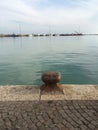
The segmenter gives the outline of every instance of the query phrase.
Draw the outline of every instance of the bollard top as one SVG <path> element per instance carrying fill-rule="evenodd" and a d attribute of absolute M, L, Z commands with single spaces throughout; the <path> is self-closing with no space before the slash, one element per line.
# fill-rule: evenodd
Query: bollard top
<path fill-rule="evenodd" d="M 59 72 L 49 71 L 51 72 L 45 72 L 43 73 L 41 78 L 43 82 L 48 83 L 56 83 L 60 81 L 61 79 L 61 73 Z"/>

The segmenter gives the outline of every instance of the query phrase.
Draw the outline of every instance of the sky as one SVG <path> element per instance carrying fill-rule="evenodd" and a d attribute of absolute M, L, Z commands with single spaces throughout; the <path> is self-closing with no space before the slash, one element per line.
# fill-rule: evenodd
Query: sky
<path fill-rule="evenodd" d="M 28 34 L 35 33 L 73 33 L 77 32 L 86 33 L 98 33 L 98 0 L 1 0 L 0 3 L 0 34 L 3 33 L 30 33 Z"/>

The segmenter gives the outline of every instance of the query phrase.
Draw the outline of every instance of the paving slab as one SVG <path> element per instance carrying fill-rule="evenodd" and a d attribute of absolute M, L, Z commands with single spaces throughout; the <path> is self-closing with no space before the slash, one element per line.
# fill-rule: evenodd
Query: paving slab
<path fill-rule="evenodd" d="M 55 91 L 51 92 L 45 92 L 41 93 L 41 100 L 64 100 L 65 98 L 64 94 L 58 91 L 54 92 Z"/>
<path fill-rule="evenodd" d="M 40 91 L 39 86 L 35 85 L 13 85 L 9 86 L 0 86 L 0 101 L 19 101 L 34 100 L 39 100 L 40 98 Z"/>
<path fill-rule="evenodd" d="M 65 84 L 67 85 L 61 85 L 63 86 L 63 90 L 64 94 L 66 100 L 73 100 L 71 99 L 76 100 L 78 100 L 76 99 L 81 100 L 98 100 L 98 85 L 69 85 Z"/>

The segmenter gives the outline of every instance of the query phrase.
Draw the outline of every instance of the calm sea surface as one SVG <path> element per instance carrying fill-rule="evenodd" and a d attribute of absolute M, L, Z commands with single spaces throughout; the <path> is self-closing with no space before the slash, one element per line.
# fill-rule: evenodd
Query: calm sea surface
<path fill-rule="evenodd" d="M 62 79 L 61 83 L 70 84 L 98 84 L 98 36 L 84 36 L 72 37 L 68 36 L 70 37 L 34 37 L 14 38 L 0 38 L 0 84 L 3 85 L 9 85 L 14 84 L 12 85 L 27 84 L 42 84 L 41 78 L 41 74 L 46 71 L 57 71 L 61 72 L 62 76 Z"/>

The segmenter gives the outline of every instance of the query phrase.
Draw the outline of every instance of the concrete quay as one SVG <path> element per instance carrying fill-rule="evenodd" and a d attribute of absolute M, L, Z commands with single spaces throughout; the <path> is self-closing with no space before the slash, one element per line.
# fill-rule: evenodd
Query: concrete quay
<path fill-rule="evenodd" d="M 0 130 L 98 130 L 98 85 L 69 85 L 65 84 L 67 85 L 62 85 L 63 89 L 63 93 L 62 93 L 58 91 L 48 92 L 42 91 L 40 90 L 40 86 L 28 85 L 22 85 L 0 86 Z"/>

